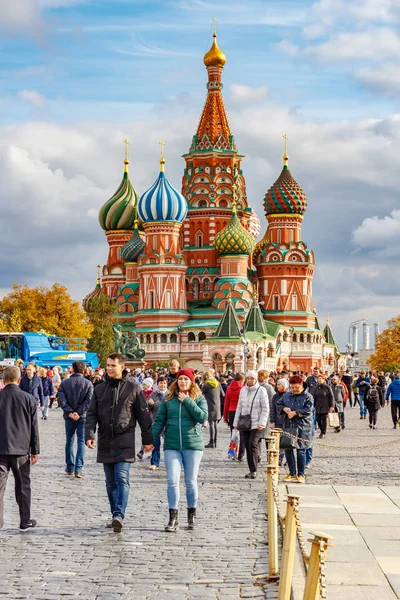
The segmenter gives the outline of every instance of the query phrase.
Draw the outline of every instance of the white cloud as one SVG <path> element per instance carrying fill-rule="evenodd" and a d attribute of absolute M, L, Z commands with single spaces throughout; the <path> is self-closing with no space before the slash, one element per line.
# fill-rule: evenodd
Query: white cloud
<path fill-rule="evenodd" d="M 47 106 L 47 101 L 45 97 L 37 91 L 33 90 L 23 90 L 18 93 L 18 97 L 22 100 L 38 108 L 42 108 Z"/>
<path fill-rule="evenodd" d="M 231 94 L 230 99 L 233 103 L 251 103 L 259 101 L 263 99 L 267 96 L 268 92 L 267 86 L 262 86 L 258 88 L 253 88 L 249 86 L 242 85 L 236 84 L 232 84 L 230 87 Z"/>
<path fill-rule="evenodd" d="M 356 79 L 363 83 L 367 87 L 381 92 L 386 95 L 400 95 L 400 64 L 384 64 L 376 68 L 374 67 L 367 67 L 359 69 L 355 74 Z"/>
<path fill-rule="evenodd" d="M 365 59 L 377 61 L 397 56 L 400 54 L 400 35 L 393 29 L 386 27 L 382 27 L 359 32 L 342 32 L 335 35 L 327 41 L 320 44 L 312 45 L 305 49 L 304 55 L 314 56 L 320 60 L 341 60 L 354 59 L 361 60 Z"/>
<path fill-rule="evenodd" d="M 321 0 L 313 4 L 310 17 L 310 21 L 325 27 L 341 24 L 345 21 L 353 21 L 353 26 L 357 23 L 361 24 L 371 22 L 394 23 L 400 18 L 400 7 L 397 0 L 354 0 L 350 3 L 345 0 Z"/>
<path fill-rule="evenodd" d="M 10 2 L 9 0 L 0 0 L 0 28 L 9 33 L 32 30 L 36 32 L 40 32 L 44 30 L 44 22 L 41 13 L 41 9 L 38 0 L 14 0 Z"/>
<path fill-rule="evenodd" d="M 367 249 L 382 248 L 386 248 L 395 244 L 395 252 L 398 253 L 400 246 L 400 209 L 394 209 L 391 213 L 391 215 L 380 218 L 376 216 L 366 218 L 359 227 L 354 230 L 352 235 L 353 243 L 359 247 Z"/>
<path fill-rule="evenodd" d="M 277 48 L 281 50 L 286 54 L 291 57 L 296 57 L 299 53 L 299 47 L 296 45 L 292 43 L 287 40 L 283 40 L 276 44 Z"/>

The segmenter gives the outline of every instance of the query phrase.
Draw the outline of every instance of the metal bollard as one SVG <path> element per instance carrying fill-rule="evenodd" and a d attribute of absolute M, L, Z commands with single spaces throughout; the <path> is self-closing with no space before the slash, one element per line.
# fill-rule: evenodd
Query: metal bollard
<path fill-rule="evenodd" d="M 268 543 L 269 565 L 269 579 L 275 579 L 279 578 L 278 551 L 278 522 L 277 507 L 275 503 L 273 489 L 273 478 L 276 477 L 276 467 L 273 463 L 267 465 L 267 505 L 268 527 Z"/>
<path fill-rule="evenodd" d="M 309 539 L 312 545 L 308 567 L 306 583 L 303 598 L 303 600 L 318 600 L 320 596 L 320 583 L 321 579 L 320 574 L 320 565 L 325 566 L 325 561 L 327 548 L 333 545 L 328 542 L 332 537 L 323 533 L 311 533 L 314 537 L 313 539 Z M 322 551 L 320 542 L 324 543 Z"/>
<path fill-rule="evenodd" d="M 296 538 L 295 505 L 297 505 L 300 497 L 296 495 L 287 495 L 287 503 L 285 521 L 284 537 L 281 562 L 281 574 L 279 583 L 278 600 L 290 600 L 291 594 L 294 554 L 296 542 Z"/>

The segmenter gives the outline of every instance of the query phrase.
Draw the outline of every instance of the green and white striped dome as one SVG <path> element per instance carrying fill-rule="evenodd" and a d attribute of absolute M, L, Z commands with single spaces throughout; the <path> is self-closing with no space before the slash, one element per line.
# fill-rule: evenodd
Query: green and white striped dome
<path fill-rule="evenodd" d="M 99 221 L 100 225 L 105 231 L 116 230 L 128 230 L 133 228 L 137 213 L 137 203 L 139 197 L 129 178 L 128 167 L 129 162 L 127 157 L 124 162 L 125 166 L 123 178 L 120 185 L 114 194 L 101 208 L 99 212 Z"/>

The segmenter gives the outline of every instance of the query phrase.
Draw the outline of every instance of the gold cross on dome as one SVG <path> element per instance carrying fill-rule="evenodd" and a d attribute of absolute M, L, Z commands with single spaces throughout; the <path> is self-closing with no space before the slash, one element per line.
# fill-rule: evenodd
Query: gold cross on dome
<path fill-rule="evenodd" d="M 164 150 L 165 142 L 161 140 L 159 143 L 161 148 L 161 158 L 164 158 Z"/>
<path fill-rule="evenodd" d="M 217 18 L 215 17 L 213 17 L 214 25 L 214 34 L 216 37 L 217 31 Z"/>
<path fill-rule="evenodd" d="M 284 140 L 284 154 L 287 155 L 287 142 L 289 138 L 288 137 L 285 133 L 283 136 Z"/>
<path fill-rule="evenodd" d="M 125 148 L 125 160 L 128 160 L 128 149 L 129 143 L 128 139 L 126 139 L 124 140 Z"/>

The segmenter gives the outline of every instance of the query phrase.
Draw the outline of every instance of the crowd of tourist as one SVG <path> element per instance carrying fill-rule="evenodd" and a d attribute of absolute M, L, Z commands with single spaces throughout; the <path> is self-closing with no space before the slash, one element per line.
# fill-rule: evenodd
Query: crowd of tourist
<path fill-rule="evenodd" d="M 32 362 L 22 369 L 18 366 L 7 366 L 3 373 L 0 395 L 0 529 L 3 523 L 3 498 L 8 475 L 11 469 L 15 479 L 16 497 L 20 511 L 20 528 L 23 532 L 37 525 L 30 515 L 30 465 L 37 463 L 39 452 L 38 414 L 46 422 L 50 409 L 59 409 L 65 421 L 65 472 L 68 477 L 84 478 L 85 450 L 97 448 L 97 462 L 102 463 L 112 519 L 106 525 L 117 533 L 122 531 L 129 494 L 131 465 L 137 457 L 142 462 L 148 455 L 152 472 L 161 469 L 161 445 L 167 478 L 167 497 L 169 509 L 169 520 L 164 530 L 171 532 L 178 530 L 179 486 L 182 470 L 185 477 L 188 529 L 195 528 L 198 497 L 197 479 L 204 450 L 210 451 L 217 449 L 219 428 L 225 423 L 232 436 L 226 457 L 242 462 L 246 456 L 248 471 L 245 478 L 256 479 L 264 440 L 267 445 L 270 429 L 281 428 L 279 463 L 286 461 L 288 473 L 282 481 L 305 483 L 305 471 L 312 466 L 313 442 L 317 429 L 320 440 L 326 436 L 328 424 L 338 435 L 345 427 L 345 408 L 358 405 L 362 421 L 369 415 L 369 429 L 376 430 L 379 410 L 390 403 L 393 428 L 397 427 L 400 416 L 400 375 L 379 372 L 343 373 L 323 373 L 316 367 L 310 373 L 257 371 L 217 373 L 213 371 L 199 372 L 189 368 L 182 368 L 177 360 L 172 360 L 168 367 L 151 369 L 127 369 L 122 354 L 114 353 L 107 358 L 106 371 L 100 368 L 93 370 L 78 361 L 64 370 L 59 367 L 38 369 Z M 137 423 L 142 433 L 139 451 L 135 446 L 135 432 Z M 209 430 L 209 441 L 204 446 L 202 430 Z"/>

